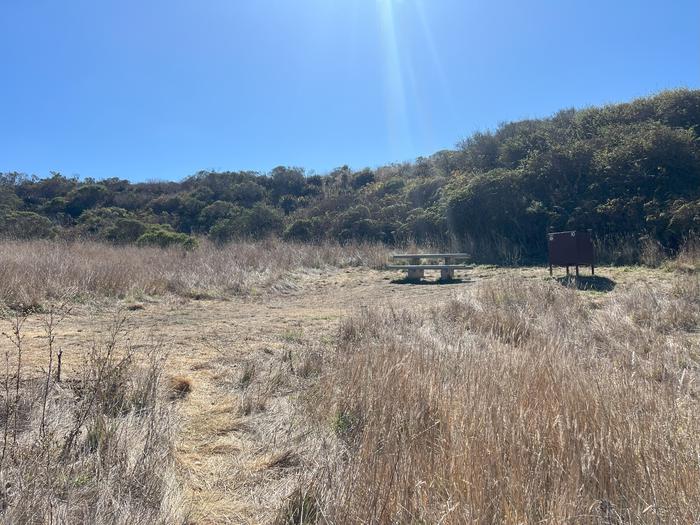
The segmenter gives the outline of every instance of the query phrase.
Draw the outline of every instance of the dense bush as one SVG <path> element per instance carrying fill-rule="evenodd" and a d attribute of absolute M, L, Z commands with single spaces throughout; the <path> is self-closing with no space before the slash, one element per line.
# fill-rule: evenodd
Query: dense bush
<path fill-rule="evenodd" d="M 109 196 L 109 191 L 104 185 L 92 184 L 86 184 L 75 189 L 68 193 L 66 197 L 66 210 L 71 216 L 76 217 L 80 216 L 85 210 L 99 206 L 105 203 Z"/>
<path fill-rule="evenodd" d="M 12 211 L 3 216 L 0 216 L 0 231 L 4 237 L 19 239 L 39 239 L 50 238 L 55 235 L 55 231 L 53 223 L 47 218 L 36 213 L 25 211 Z"/>
<path fill-rule="evenodd" d="M 304 242 L 308 242 L 317 240 L 323 237 L 323 226 L 318 219 L 314 218 L 315 219 L 298 219 L 287 227 L 284 232 L 284 238 L 288 240 L 294 240 Z"/>
<path fill-rule="evenodd" d="M 216 222 L 209 231 L 210 238 L 218 243 L 223 243 L 240 238 L 258 238 L 281 232 L 283 225 L 282 214 L 276 209 L 266 205 L 257 204 L 250 209 L 235 207 L 229 209 L 229 213 Z"/>
<path fill-rule="evenodd" d="M 147 231 L 137 239 L 137 244 L 141 246 L 154 246 L 164 248 L 174 246 L 178 246 L 188 250 L 195 248 L 197 243 L 194 237 L 181 233 L 176 232 L 160 227 L 152 228 Z"/>

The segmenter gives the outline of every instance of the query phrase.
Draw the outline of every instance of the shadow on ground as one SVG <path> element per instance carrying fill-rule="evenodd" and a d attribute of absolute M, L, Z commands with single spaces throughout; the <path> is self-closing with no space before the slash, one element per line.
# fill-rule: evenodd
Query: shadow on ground
<path fill-rule="evenodd" d="M 447 280 L 435 280 L 415 279 L 411 279 L 404 278 L 400 279 L 391 280 L 389 284 L 398 284 L 421 285 L 445 285 L 462 284 L 472 282 L 472 280 L 468 279 L 459 279 L 459 278 Z"/>
<path fill-rule="evenodd" d="M 557 277 L 556 280 L 561 285 L 571 288 L 575 288 L 579 290 L 605 292 L 610 292 L 615 288 L 616 282 L 606 277 L 596 276 L 581 276 L 577 277 L 573 276 Z"/>

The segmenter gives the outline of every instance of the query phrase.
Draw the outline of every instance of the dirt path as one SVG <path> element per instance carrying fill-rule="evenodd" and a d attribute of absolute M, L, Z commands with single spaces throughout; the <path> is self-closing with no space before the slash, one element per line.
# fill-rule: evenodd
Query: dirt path
<path fill-rule="evenodd" d="M 178 449 L 193 509 L 192 521 L 196 523 L 244 523 L 267 522 L 273 517 L 283 499 L 293 490 L 299 475 L 299 467 L 312 458 L 314 445 L 295 411 L 293 398 L 302 388 L 306 373 L 303 369 L 314 366 L 313 358 L 332 344 L 340 319 L 352 310 L 376 304 L 423 305 L 437 304 L 469 284 L 465 283 L 446 286 L 408 286 L 392 284 L 383 273 L 363 270 L 300 274 L 297 290 L 289 294 L 250 301 L 191 303 L 177 310 L 178 323 L 192 331 L 188 337 L 176 337 L 180 350 L 173 352 L 174 371 L 192 378 L 195 389 L 184 405 L 184 429 Z M 189 352 L 196 352 L 196 357 L 183 358 Z"/>
<path fill-rule="evenodd" d="M 311 445 L 304 425 L 297 425 L 293 398 L 301 389 L 315 357 L 332 344 L 340 319 L 352 310 L 377 304 L 428 305 L 438 303 L 467 286 L 469 282 L 446 285 L 394 285 L 389 280 L 400 276 L 365 269 L 305 271 L 296 276 L 296 287 L 290 292 L 253 298 L 234 298 L 228 301 L 161 299 L 136 305 L 111 302 L 100 305 L 74 305 L 71 314 L 56 327 L 56 347 L 63 350 L 64 376 L 76 373 L 89 346 L 107 335 L 110 324 L 119 315 L 126 315 L 128 338 L 136 350 L 142 345 L 157 343 L 167 352 L 167 375 L 187 377 L 192 382 L 192 392 L 181 402 L 177 454 L 191 512 L 190 523 L 265 523 L 273 517 L 283 499 L 293 489 Z M 45 339 L 41 316 L 31 316 L 24 327 L 26 366 L 46 367 Z"/>
<path fill-rule="evenodd" d="M 180 402 L 181 416 L 177 455 L 191 513 L 191 523 L 265 523 L 273 517 L 283 498 L 293 490 L 306 462 L 313 460 L 315 442 L 296 412 L 294 401 L 326 349 L 332 344 L 340 319 L 353 310 L 374 305 L 429 307 L 467 290 L 475 281 L 504 273 L 486 269 L 475 269 L 464 282 L 444 285 L 413 285 L 392 283 L 400 275 L 363 269 L 309 271 L 297 275 L 297 287 L 291 292 L 248 299 L 235 298 L 229 301 L 160 300 L 142 304 L 128 314 L 131 340 L 137 345 L 146 341 L 158 341 L 168 354 L 168 375 L 187 377 L 192 383 L 192 392 Z M 79 305 L 58 327 L 57 346 L 63 348 L 66 374 L 77 368 L 88 343 L 103 334 L 119 305 L 93 309 Z M 44 363 L 40 318 L 30 318 L 27 327 L 28 362 Z M 547 274 L 542 268 L 515 270 L 521 278 L 543 278 Z"/>

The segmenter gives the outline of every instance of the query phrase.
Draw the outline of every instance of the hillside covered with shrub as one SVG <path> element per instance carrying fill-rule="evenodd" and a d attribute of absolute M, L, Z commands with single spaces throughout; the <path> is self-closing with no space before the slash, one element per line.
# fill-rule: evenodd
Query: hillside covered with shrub
<path fill-rule="evenodd" d="M 442 151 L 410 163 L 394 164 L 374 169 L 353 170 L 344 165 L 325 175 L 310 174 L 301 168 L 280 166 L 267 173 L 202 171 L 179 182 L 157 181 L 134 183 L 118 178 L 101 180 L 70 178 L 56 172 L 44 179 L 15 172 L 0 174 L 0 234 L 13 238 L 89 238 L 124 244 L 192 246 L 201 235 L 220 243 L 242 238 L 257 238 L 274 235 L 306 243 L 324 240 L 432 243 L 468 251 L 480 260 L 540 260 L 545 256 L 547 230 L 592 229 L 601 244 L 627 241 L 634 245 L 652 243 L 672 252 L 700 231 L 700 90 L 675 90 L 621 104 L 575 110 L 562 110 L 551 118 L 505 123 L 492 132 L 477 133 L 462 141 L 456 150 Z"/>

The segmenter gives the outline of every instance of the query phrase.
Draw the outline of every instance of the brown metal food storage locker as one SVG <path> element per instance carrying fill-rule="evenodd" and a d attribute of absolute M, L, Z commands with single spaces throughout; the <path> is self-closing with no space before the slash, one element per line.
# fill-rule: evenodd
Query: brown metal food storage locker
<path fill-rule="evenodd" d="M 594 250 L 590 231 L 569 231 L 565 232 L 553 232 L 548 234 L 549 270 L 552 275 L 552 266 L 566 266 L 568 276 L 570 266 L 575 266 L 577 277 L 579 273 L 579 266 L 590 266 L 592 275 L 594 275 Z"/>

